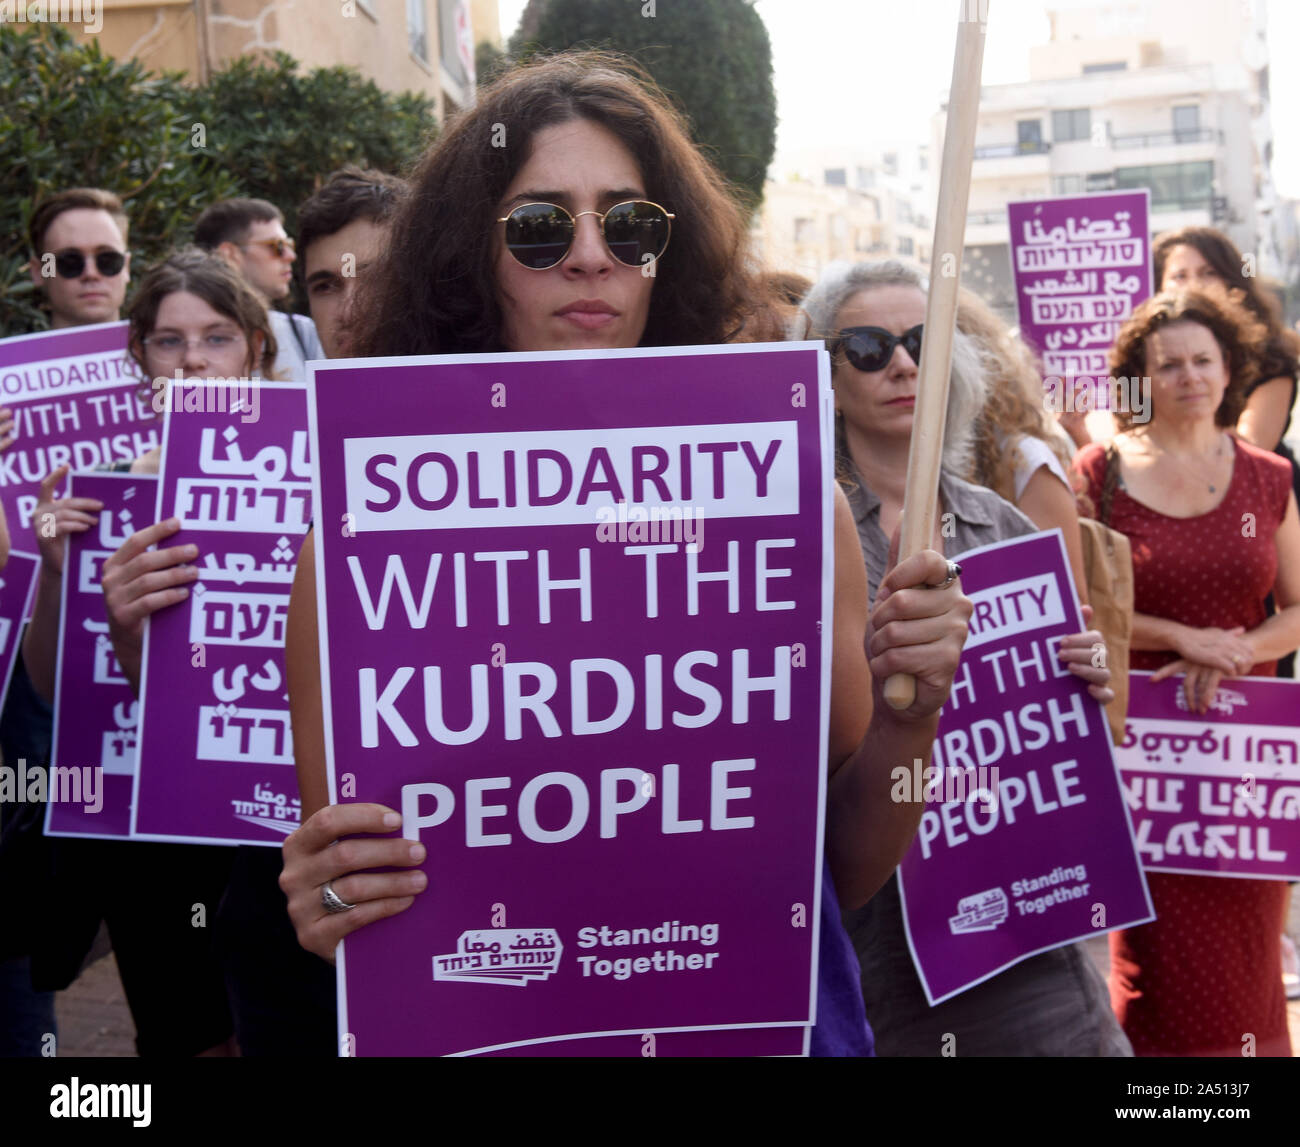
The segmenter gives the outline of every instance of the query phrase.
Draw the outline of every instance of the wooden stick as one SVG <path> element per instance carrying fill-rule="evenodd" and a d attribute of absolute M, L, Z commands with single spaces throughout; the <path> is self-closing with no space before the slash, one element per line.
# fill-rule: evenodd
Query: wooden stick
<path fill-rule="evenodd" d="M 932 545 L 946 416 L 953 341 L 980 92 L 984 31 L 979 15 L 986 15 L 986 0 L 961 0 L 953 71 L 949 95 L 925 321 L 901 527 L 899 562 Z M 885 701 L 896 710 L 906 709 L 915 701 L 916 681 L 910 674 L 891 674 L 884 686 Z"/>

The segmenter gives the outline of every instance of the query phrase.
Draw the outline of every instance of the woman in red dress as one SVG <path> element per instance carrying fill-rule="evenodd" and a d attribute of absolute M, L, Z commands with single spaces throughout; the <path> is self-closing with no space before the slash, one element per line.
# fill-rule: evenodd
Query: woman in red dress
<path fill-rule="evenodd" d="M 1288 463 L 1232 436 L 1266 331 L 1227 296 L 1192 293 L 1160 295 L 1144 303 L 1124 326 L 1110 355 L 1113 376 L 1150 379 L 1149 421 L 1141 425 L 1131 410 L 1115 415 L 1120 429 L 1111 451 L 1094 443 L 1075 458 L 1100 517 L 1131 540 L 1135 579 L 1135 602 L 1130 669 L 1157 670 L 1152 681 L 1181 673 L 1188 710 L 1205 714 L 1223 677 L 1275 675 L 1277 659 L 1300 646 L 1300 521 Z M 1157 921 L 1111 934 L 1111 1001 L 1138 1055 L 1290 1055 L 1278 938 L 1284 924 L 1288 886 L 1284 881 L 1148 873 Z M 1270 618 L 1264 604 L 1271 590 L 1279 609 Z"/>

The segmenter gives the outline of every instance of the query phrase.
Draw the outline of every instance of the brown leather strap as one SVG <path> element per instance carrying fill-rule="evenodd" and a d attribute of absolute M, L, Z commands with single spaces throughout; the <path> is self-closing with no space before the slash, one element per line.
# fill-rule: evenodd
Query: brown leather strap
<path fill-rule="evenodd" d="M 1098 521 L 1107 526 L 1115 491 L 1118 484 L 1118 452 L 1113 442 L 1107 445 L 1105 455 L 1105 462 Z"/>

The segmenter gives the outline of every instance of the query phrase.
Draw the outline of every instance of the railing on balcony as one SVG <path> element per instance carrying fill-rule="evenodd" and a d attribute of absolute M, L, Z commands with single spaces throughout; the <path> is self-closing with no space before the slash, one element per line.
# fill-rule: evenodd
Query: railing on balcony
<path fill-rule="evenodd" d="M 1005 209 L 987 211 L 973 212 L 968 213 L 966 221 L 968 227 L 986 225 L 1002 224 L 1007 222 L 1007 213 Z"/>
<path fill-rule="evenodd" d="M 1111 136 L 1112 147 L 1116 149 L 1134 149 L 1160 147 L 1185 144 L 1221 141 L 1222 134 L 1214 129 L 1200 128 L 1154 133 L 1122 135 Z"/>
<path fill-rule="evenodd" d="M 974 159 L 986 159 L 1045 154 L 1051 151 L 1051 143 L 1044 141 L 1021 141 L 1023 142 L 996 145 L 976 146 L 974 153 Z"/>

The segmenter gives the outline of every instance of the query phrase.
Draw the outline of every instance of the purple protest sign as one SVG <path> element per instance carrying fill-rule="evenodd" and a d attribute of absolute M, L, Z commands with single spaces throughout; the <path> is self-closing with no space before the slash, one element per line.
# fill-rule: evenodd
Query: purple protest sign
<path fill-rule="evenodd" d="M 40 557 L 11 550 L 8 560 L 0 571 L 0 688 L 0 703 L 6 696 L 19 649 L 23 621 L 29 612 L 40 567 Z"/>
<path fill-rule="evenodd" d="M 1300 704 L 1300 682 L 1270 678 L 1236 678 L 1221 683 L 1207 716 L 1188 712 L 1180 676 L 1151 684 L 1149 673 L 1132 672 L 1125 738 L 1116 751 L 1126 798 L 1134 820 L 1138 849 L 1146 870 L 1230 877 L 1300 880 L 1300 739 L 1296 728 Z"/>
<path fill-rule="evenodd" d="M 136 768 L 139 706 L 112 648 L 100 581 L 103 563 L 137 530 L 153 523 L 157 481 L 153 475 L 109 474 L 73 474 L 69 480 L 69 496 L 94 498 L 104 503 L 95 528 L 69 535 L 62 581 L 58 665 L 55 690 L 55 716 L 51 762 L 56 778 L 63 771 L 81 775 L 81 791 L 94 794 L 90 801 L 49 803 L 45 823 L 46 835 L 129 839 L 132 793 Z"/>
<path fill-rule="evenodd" d="M 1084 629 L 1059 529 L 973 550 L 961 555 L 963 589 L 976 605 L 959 670 L 941 717 L 931 766 L 895 769 L 894 800 L 932 800 L 898 874 L 909 941 L 921 982 L 932 1006 L 1039 952 L 1154 918 L 1118 782 L 1104 710 L 1056 657 L 1060 638 Z"/>
<path fill-rule="evenodd" d="M 298 548 L 312 515 L 304 386 L 298 384 L 230 380 L 170 386 L 158 503 L 158 518 L 178 517 L 182 528 L 167 545 L 197 544 L 200 575 L 185 603 L 155 613 L 147 624 L 141 689 L 144 705 L 132 835 L 146 839 L 279 846 L 301 820 L 282 658 L 285 621 Z"/>
<path fill-rule="evenodd" d="M 78 471 L 116 460 L 132 459 L 159 445 L 159 424 L 148 397 L 141 397 L 139 370 L 126 353 L 127 322 L 119 321 L 0 339 L 0 404 L 14 410 L 17 439 L 0 457 L 0 496 L 14 536 L 30 529 L 30 517 L 39 497 L 39 482 L 65 462 Z"/>
<path fill-rule="evenodd" d="M 403 811 L 405 835 L 427 845 L 430 886 L 410 910 L 349 935 L 339 952 L 341 1046 L 358 1055 L 466 1054 L 523 1047 L 558 1055 L 556 1039 L 749 1026 L 801 1028 L 812 1020 L 828 710 L 831 483 L 825 353 L 806 344 L 456 357 L 315 365 L 311 412 L 318 512 L 315 546 L 327 745 L 333 799 L 382 802 Z"/>
<path fill-rule="evenodd" d="M 1140 390 L 1140 380 L 1123 380 L 1124 390 L 1109 382 L 1108 353 L 1122 324 L 1152 292 L 1149 233 L 1149 190 L 1143 189 L 1011 202 L 1008 207 L 1012 269 L 1018 299 L 1020 334 L 1042 354 L 1048 398 L 1059 411 L 1083 409 L 1077 402 L 1090 402 L 1089 409 L 1125 409 L 1140 411 L 1148 396 Z M 1075 385 L 1086 389 L 1086 398 L 1080 400 Z"/>

